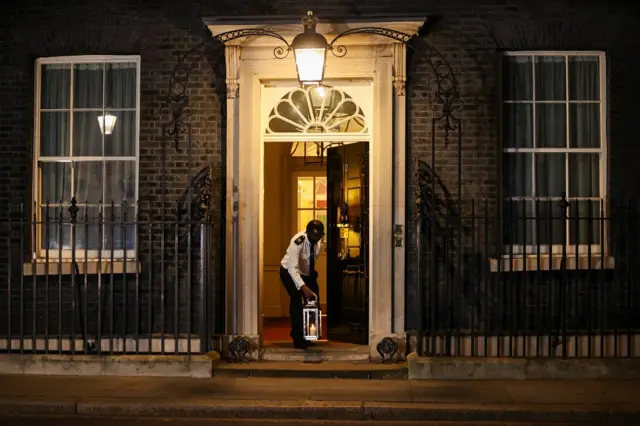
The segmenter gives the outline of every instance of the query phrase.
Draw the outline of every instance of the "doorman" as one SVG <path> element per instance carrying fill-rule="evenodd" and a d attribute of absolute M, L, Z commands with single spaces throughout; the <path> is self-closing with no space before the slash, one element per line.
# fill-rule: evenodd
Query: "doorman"
<path fill-rule="evenodd" d="M 297 349 L 306 349 L 311 343 L 304 339 L 303 330 L 303 298 L 307 300 L 315 300 L 318 305 L 320 302 L 318 297 L 319 291 L 317 279 L 318 274 L 315 268 L 315 262 L 322 250 L 322 240 L 325 234 L 323 223 L 317 220 L 312 220 L 307 225 L 305 230 L 294 235 L 281 262 L 280 275 L 281 280 L 290 298 L 290 304 L 289 311 L 291 323 L 291 330 L 290 335 L 293 340 L 293 346 Z"/>

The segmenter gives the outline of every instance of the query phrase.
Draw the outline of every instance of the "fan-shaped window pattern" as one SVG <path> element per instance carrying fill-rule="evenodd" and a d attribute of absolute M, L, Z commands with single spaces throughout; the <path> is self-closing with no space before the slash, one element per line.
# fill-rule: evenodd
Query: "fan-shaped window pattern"
<path fill-rule="evenodd" d="M 266 131 L 267 134 L 282 133 L 364 133 L 368 131 L 364 114 L 362 110 L 347 93 L 332 87 L 325 86 L 319 87 L 298 88 L 288 93 L 280 99 L 269 115 Z"/>

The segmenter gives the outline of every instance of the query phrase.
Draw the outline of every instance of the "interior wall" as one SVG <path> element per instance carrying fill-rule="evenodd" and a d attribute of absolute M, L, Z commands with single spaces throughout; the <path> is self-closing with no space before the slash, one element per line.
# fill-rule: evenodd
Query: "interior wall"
<path fill-rule="evenodd" d="M 264 254 L 263 287 L 263 317 L 287 317 L 289 300 L 285 290 L 281 283 L 279 275 L 280 262 L 287 248 L 290 239 L 291 209 L 291 174 L 292 170 L 290 153 L 291 143 L 267 143 L 264 148 L 264 231 Z"/>
<path fill-rule="evenodd" d="M 264 257 L 262 295 L 263 307 L 262 311 L 265 318 L 274 317 L 288 317 L 289 299 L 285 289 L 281 283 L 279 275 L 280 262 L 293 235 L 302 229 L 297 229 L 297 218 L 295 212 L 296 190 L 294 178 L 297 174 L 304 173 L 326 175 L 326 168 L 314 165 L 304 165 L 304 160 L 300 157 L 294 158 L 290 155 L 292 144 L 288 143 L 273 142 L 264 144 L 264 224 L 263 228 L 264 236 Z M 322 305 L 326 300 L 326 254 L 324 250 L 317 261 L 316 268 L 319 272 L 318 283 Z M 322 311 L 327 312 L 324 305 Z"/>

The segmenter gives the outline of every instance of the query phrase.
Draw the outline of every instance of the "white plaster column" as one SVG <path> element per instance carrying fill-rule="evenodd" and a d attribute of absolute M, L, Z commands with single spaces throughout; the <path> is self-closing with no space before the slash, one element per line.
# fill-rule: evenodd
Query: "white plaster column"
<path fill-rule="evenodd" d="M 239 142 L 238 161 L 239 166 L 238 185 L 239 202 L 238 219 L 238 246 L 236 263 L 238 268 L 237 286 L 239 300 L 236 314 L 238 319 L 237 334 L 250 338 L 258 344 L 260 306 L 259 305 L 260 296 L 259 287 L 260 273 L 259 269 L 260 259 L 260 225 L 262 221 L 260 204 L 262 181 L 262 154 L 260 108 L 260 82 L 257 74 L 252 66 L 241 59 L 240 64 L 240 83 L 242 88 L 239 98 L 239 109 L 242 115 L 242 125 L 238 127 L 238 138 Z"/>
<path fill-rule="evenodd" d="M 374 107 L 372 145 L 370 152 L 370 176 L 369 180 L 370 208 L 369 214 L 370 232 L 369 284 L 370 288 L 369 324 L 370 332 L 370 351 L 372 356 L 377 356 L 376 346 L 379 341 L 391 333 L 391 324 L 393 277 L 389 262 L 392 258 L 393 228 L 392 229 L 393 199 L 392 181 L 393 177 L 393 164 L 391 160 L 393 153 L 393 142 L 392 100 L 393 94 L 392 75 L 392 58 L 388 55 L 381 58 L 381 52 L 385 49 L 378 49 L 374 75 Z"/>
<path fill-rule="evenodd" d="M 394 58 L 393 81 L 394 90 L 393 101 L 394 144 L 393 148 L 394 168 L 393 178 L 394 184 L 393 207 L 394 238 L 393 261 L 393 283 L 394 305 L 393 332 L 402 334 L 405 330 L 405 256 L 406 234 L 405 212 L 406 182 L 406 46 L 403 42 L 393 45 Z"/>
<path fill-rule="evenodd" d="M 226 311 L 226 334 L 232 335 L 237 334 L 238 320 L 237 315 L 239 302 L 238 291 L 238 264 L 237 260 L 238 248 L 238 185 L 239 165 L 238 161 L 239 145 L 239 66 L 241 47 L 236 45 L 226 45 L 225 49 L 226 71 L 226 106 L 227 110 L 226 123 L 226 231 L 225 251 L 226 255 L 225 261 Z"/>

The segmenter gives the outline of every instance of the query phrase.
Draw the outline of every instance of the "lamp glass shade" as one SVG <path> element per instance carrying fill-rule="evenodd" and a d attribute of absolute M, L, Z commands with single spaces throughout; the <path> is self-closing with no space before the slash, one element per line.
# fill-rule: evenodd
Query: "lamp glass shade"
<path fill-rule="evenodd" d="M 302 84 L 319 84 L 322 82 L 324 73 L 326 53 L 326 47 L 321 48 L 300 48 L 294 49 L 295 58 L 299 82 Z"/>
<path fill-rule="evenodd" d="M 309 11 L 306 17 L 302 20 L 304 27 L 304 31 L 296 36 L 292 41 L 291 48 L 294 53 L 299 82 L 301 85 L 322 84 L 324 74 L 326 55 L 328 44 L 326 39 L 323 35 L 316 33 L 316 26 L 317 20 L 313 17 L 313 13 Z"/>
<path fill-rule="evenodd" d="M 108 114 L 102 115 L 97 117 L 101 133 L 105 135 L 110 135 L 114 128 L 117 118 L 116 116 L 106 113 Z"/>
<path fill-rule="evenodd" d="M 321 310 L 315 301 L 309 301 L 303 308 L 303 331 L 304 339 L 311 341 L 321 339 L 322 335 Z"/>

